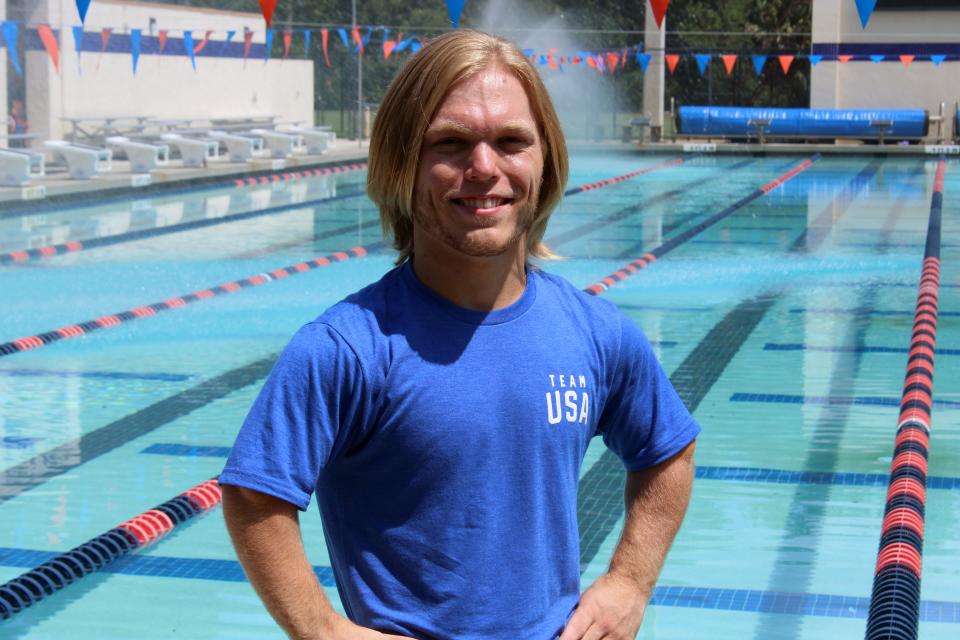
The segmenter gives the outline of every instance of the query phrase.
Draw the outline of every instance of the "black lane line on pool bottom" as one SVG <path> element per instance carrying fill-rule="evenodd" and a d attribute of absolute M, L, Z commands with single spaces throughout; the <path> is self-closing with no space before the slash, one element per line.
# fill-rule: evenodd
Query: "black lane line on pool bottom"
<path fill-rule="evenodd" d="M 265 357 L 200 383 L 133 413 L 0 472 L 0 504 L 57 476 L 65 473 L 116 448 L 247 386 L 254 384 L 268 375 L 279 353 L 273 353 Z"/>
<path fill-rule="evenodd" d="M 693 413 L 755 328 L 782 294 L 760 295 L 741 302 L 717 323 L 683 361 L 669 378 L 688 410 Z M 625 477 L 622 462 L 611 452 L 605 449 L 600 457 L 582 477 L 578 497 L 578 521 L 581 525 L 581 574 L 585 571 L 598 552 L 601 545 L 613 530 L 623 513 L 623 492 Z M 867 184 L 864 178 L 873 176 L 879 167 L 875 162 L 862 169 L 821 213 L 820 217 L 834 215 L 836 203 L 843 213 L 854 198 Z M 794 252 L 808 248 L 806 228 L 789 249 Z M 823 236 L 818 236 L 817 241 L 822 241 Z"/>
<path fill-rule="evenodd" d="M 16 251 L 0 254 L 0 265 L 19 264 L 48 257 L 70 254 L 90 249 L 99 248 L 147 239 L 164 235 L 196 230 L 213 226 L 248 220 L 264 216 L 280 214 L 295 210 L 320 206 L 329 203 L 366 196 L 365 190 L 351 193 L 264 208 L 211 218 L 204 218 L 166 226 L 144 229 L 97 238 L 74 241 L 38 248 Z M 335 235 L 348 232 L 356 228 L 355 224 L 326 232 Z"/>

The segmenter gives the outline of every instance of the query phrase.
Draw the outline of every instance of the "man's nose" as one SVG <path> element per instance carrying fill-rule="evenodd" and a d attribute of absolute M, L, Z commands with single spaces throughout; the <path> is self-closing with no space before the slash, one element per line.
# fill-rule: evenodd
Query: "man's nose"
<path fill-rule="evenodd" d="M 476 180 L 484 180 L 489 178 L 495 174 L 497 165 L 497 155 L 495 150 L 488 144 L 483 141 L 473 146 L 467 159 L 466 178 Z"/>

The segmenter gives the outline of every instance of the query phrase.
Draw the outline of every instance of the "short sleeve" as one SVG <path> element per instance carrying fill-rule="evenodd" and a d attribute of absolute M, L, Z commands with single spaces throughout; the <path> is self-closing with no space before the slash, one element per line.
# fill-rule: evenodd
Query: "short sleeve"
<path fill-rule="evenodd" d="M 259 491 L 290 502 L 302 510 L 306 509 L 323 467 L 338 455 L 349 440 L 351 431 L 361 424 L 368 407 L 363 371 L 356 355 L 340 334 L 328 325 L 313 323 L 302 328 L 282 352 L 243 424 L 219 480 L 221 484 L 235 485 Z"/>
<path fill-rule="evenodd" d="M 700 428 L 686 408 L 656 358 L 648 341 L 636 324 L 621 313 L 621 336 L 617 357 L 618 364 L 609 383 L 610 391 L 601 414 L 598 430 L 602 435 L 605 443 L 623 462 L 628 471 L 639 471 L 656 465 L 679 452 L 697 437 Z"/>

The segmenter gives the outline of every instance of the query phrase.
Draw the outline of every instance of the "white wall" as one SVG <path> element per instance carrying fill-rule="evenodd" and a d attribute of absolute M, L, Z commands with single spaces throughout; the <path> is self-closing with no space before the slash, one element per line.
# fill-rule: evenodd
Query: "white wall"
<path fill-rule="evenodd" d="M 948 60 L 937 66 L 927 59 L 914 61 L 908 68 L 896 57 L 877 64 L 869 60 L 852 60 L 846 64 L 825 60 L 811 69 L 811 108 L 903 108 L 926 109 L 933 115 L 938 114 L 941 102 L 945 102 L 948 119 L 943 128 L 944 137 L 950 138 L 953 133 L 953 117 L 955 106 L 960 97 L 960 62 Z M 866 29 L 862 29 L 854 0 L 813 0 L 813 45 L 868 43 L 884 44 L 899 43 L 960 43 L 960 11 L 874 11 Z M 936 126 L 931 122 L 930 137 L 936 137 Z"/>
<path fill-rule="evenodd" d="M 193 70 L 186 55 L 172 53 L 169 46 L 163 56 L 141 53 L 137 75 L 133 77 L 131 53 L 84 51 L 79 59 L 75 52 L 72 26 L 80 24 L 74 0 L 38 0 L 29 19 L 31 24 L 47 23 L 60 32 L 61 65 L 59 75 L 54 69 L 45 51 L 26 51 L 28 113 L 33 133 L 50 138 L 61 138 L 69 129 L 61 117 L 147 116 L 163 119 L 275 116 L 281 121 L 314 124 L 313 61 L 295 58 L 302 55 L 301 33 L 295 36 L 290 59 L 265 61 L 252 55 L 250 59 L 196 56 L 197 70 Z M 265 27 L 262 15 L 117 0 L 97 0 L 91 3 L 86 22 L 86 32 L 99 33 L 103 27 L 112 27 L 115 34 L 128 34 L 131 28 L 140 28 L 144 37 L 150 36 L 151 18 L 155 20 L 153 35 L 162 29 L 169 30 L 169 39 L 181 38 L 183 28 L 192 30 L 195 45 L 203 39 L 205 29 L 214 29 L 208 48 L 221 47 L 227 30 L 238 31 L 232 42 L 242 44 L 244 26 L 254 31 L 253 43 L 264 43 Z M 275 40 L 282 38 L 278 30 Z"/>
<path fill-rule="evenodd" d="M 8 107 L 7 88 L 7 53 L 6 46 L 0 49 L 0 118 L 2 118 L 3 127 L 3 131 L 6 132 Z M 6 20 L 6 0 L 0 0 L 0 20 Z M 0 146 L 7 146 L 5 138 Z"/>

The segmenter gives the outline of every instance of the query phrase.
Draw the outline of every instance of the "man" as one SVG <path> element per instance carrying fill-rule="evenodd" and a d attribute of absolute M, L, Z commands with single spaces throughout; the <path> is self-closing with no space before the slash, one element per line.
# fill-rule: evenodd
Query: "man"
<path fill-rule="evenodd" d="M 242 564 L 268 609 L 291 638 L 417 638 L 421 640 L 635 638 L 658 572 L 685 511 L 692 481 L 694 439 L 699 429 L 679 400 L 640 331 L 611 305 L 529 265 L 527 256 L 550 257 L 542 239 L 550 213 L 560 198 L 568 175 L 565 143 L 546 89 L 527 59 L 507 42 L 478 32 L 455 31 L 430 42 L 398 73 L 380 108 L 371 142 L 368 189 L 400 254 L 400 266 L 300 329 L 280 358 L 243 427 L 222 476 L 225 518 Z M 627 465 L 626 524 L 608 572 L 580 595 L 576 492 L 582 458 L 593 435 L 600 435 Z M 305 509 L 316 491 L 334 574 L 348 620 L 335 613 L 310 569 L 300 542 L 297 509 Z"/>

